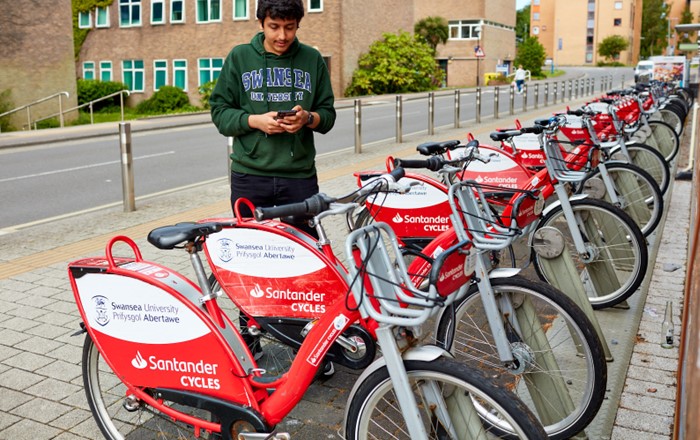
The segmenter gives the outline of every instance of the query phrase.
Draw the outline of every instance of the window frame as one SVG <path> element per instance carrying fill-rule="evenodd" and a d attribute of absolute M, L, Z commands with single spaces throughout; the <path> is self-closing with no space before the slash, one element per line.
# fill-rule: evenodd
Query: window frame
<path fill-rule="evenodd" d="M 452 20 L 448 22 L 448 39 L 451 40 L 462 41 L 475 40 L 479 40 L 481 37 L 481 32 L 483 31 L 484 23 L 480 20 Z M 469 37 L 462 37 L 465 28 L 469 28 Z M 475 28 L 479 28 L 478 36 L 473 36 L 475 32 Z M 453 30 L 457 30 L 456 31 L 459 36 L 453 37 Z"/>
<path fill-rule="evenodd" d="M 195 0 L 195 5 L 196 23 L 200 24 L 213 23 L 218 23 L 222 21 L 222 8 L 223 4 L 222 0 Z M 212 3 L 217 1 L 218 5 L 218 19 L 211 19 Z M 205 2 L 207 7 L 206 9 L 207 15 L 207 19 L 200 19 L 200 5 Z"/>
<path fill-rule="evenodd" d="M 622 26 L 622 18 L 614 18 L 613 21 L 613 25 L 614 27 L 618 27 Z"/>
<path fill-rule="evenodd" d="M 109 12 L 110 8 L 108 6 L 102 7 L 96 7 L 95 10 L 95 27 L 98 28 L 109 28 L 110 26 L 110 16 Z M 104 11 L 104 15 L 105 21 L 106 22 L 102 23 L 99 20 L 100 15 L 100 11 Z"/>
<path fill-rule="evenodd" d="M 170 21 L 171 24 L 182 23 L 186 22 L 185 21 L 185 0 L 171 0 L 170 3 L 169 13 Z M 174 18 L 174 6 L 177 4 L 181 5 L 181 12 L 182 16 L 179 20 Z"/>
<path fill-rule="evenodd" d="M 129 92 L 134 93 L 143 93 L 145 90 L 145 67 L 144 63 L 142 59 L 127 59 L 122 61 L 122 82 L 128 86 Z M 126 78 L 127 73 L 131 73 L 133 75 L 132 80 L 131 87 L 129 83 Z M 136 88 L 137 82 L 139 75 L 141 79 L 141 88 Z M 126 66 L 127 61 L 132 63 L 132 67 L 128 68 Z M 141 68 L 136 66 L 137 62 L 141 64 Z"/>
<path fill-rule="evenodd" d="M 623 1 L 615 1 L 614 4 L 614 10 L 623 10 L 624 4 L 623 6 Z"/>
<path fill-rule="evenodd" d="M 81 29 L 91 29 L 92 27 L 92 12 L 90 11 L 85 12 L 79 11 L 78 14 L 78 28 Z M 86 17 L 87 19 L 87 24 L 83 24 L 84 18 Z"/>
<path fill-rule="evenodd" d="M 151 0 L 150 5 L 150 25 L 163 25 L 167 23 L 167 19 L 166 2 L 165 0 Z M 154 16 L 155 10 L 154 5 L 159 4 L 161 5 L 161 21 L 155 21 Z"/>
<path fill-rule="evenodd" d="M 120 28 L 141 27 L 143 22 L 142 17 L 143 9 L 141 0 L 119 0 L 118 7 L 119 5 L 119 22 Z M 124 7 L 128 8 L 129 14 L 129 20 L 128 24 L 125 24 L 122 19 L 122 13 Z M 138 17 L 136 22 L 134 22 L 132 16 L 136 8 L 138 11 Z"/>
<path fill-rule="evenodd" d="M 173 76 L 172 74 L 173 82 L 173 86 L 180 87 L 176 84 L 177 80 L 177 73 L 181 71 L 184 73 L 184 88 L 181 89 L 186 92 L 188 91 L 188 63 L 186 59 L 172 59 L 172 68 Z M 179 63 L 184 63 L 184 66 L 178 66 Z"/>
<path fill-rule="evenodd" d="M 154 92 L 159 90 L 160 88 L 158 85 L 158 79 L 157 77 L 158 73 L 162 73 L 165 75 L 164 78 L 163 83 L 160 87 L 169 85 L 168 70 L 168 60 L 164 59 L 154 59 L 153 62 L 153 88 Z M 157 66 L 158 63 L 165 63 L 164 67 Z"/>
<path fill-rule="evenodd" d="M 308 0 L 307 7 L 307 12 L 312 13 L 318 13 L 323 12 L 323 0 L 316 0 L 319 4 L 316 8 L 312 8 L 312 1 L 315 1 L 313 0 Z"/>
<path fill-rule="evenodd" d="M 232 19 L 235 21 L 239 21 L 248 20 L 250 19 L 250 15 L 249 0 L 243 0 L 245 7 L 245 15 L 241 16 L 237 16 L 236 14 L 237 10 L 237 0 L 232 0 Z"/>
<path fill-rule="evenodd" d="M 197 62 L 198 70 L 198 88 L 205 84 L 213 80 L 216 80 L 220 74 L 223 67 L 224 58 L 215 57 L 213 58 L 198 58 Z M 210 77 L 209 81 L 202 82 L 202 75 L 203 71 L 208 71 Z M 209 61 L 209 67 L 203 67 L 202 64 L 203 61 Z M 220 66 L 215 68 L 214 61 L 220 61 Z"/>
<path fill-rule="evenodd" d="M 109 81 L 109 82 L 113 81 L 113 65 L 111 61 L 100 61 L 99 64 L 99 75 L 100 81 L 104 82 Z M 106 79 L 103 78 L 103 74 L 108 71 L 108 78 Z M 107 63 L 109 67 L 106 67 Z"/>
<path fill-rule="evenodd" d="M 82 79 L 87 80 L 95 80 L 96 78 L 96 66 L 94 61 L 84 61 L 82 64 Z M 87 72 L 91 72 L 91 78 L 86 78 Z M 88 65 L 92 65 L 89 68 Z"/>

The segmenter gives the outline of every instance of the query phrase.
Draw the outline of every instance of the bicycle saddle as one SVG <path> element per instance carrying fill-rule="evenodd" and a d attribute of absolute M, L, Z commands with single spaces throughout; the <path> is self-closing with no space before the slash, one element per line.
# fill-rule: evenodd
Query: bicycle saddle
<path fill-rule="evenodd" d="M 420 144 L 416 148 L 419 153 L 423 155 L 428 156 L 434 155 L 443 154 L 448 150 L 452 150 L 461 144 L 459 140 L 448 140 L 450 141 L 438 142 L 428 142 Z"/>
<path fill-rule="evenodd" d="M 149 233 L 147 238 L 148 242 L 160 249 L 172 249 L 181 244 L 196 240 L 201 237 L 205 237 L 212 233 L 219 232 L 222 228 L 222 224 L 213 222 L 207 223 L 184 222 L 169 226 L 159 227 L 153 230 Z"/>
<path fill-rule="evenodd" d="M 521 135 L 523 133 L 519 130 L 509 130 L 507 131 L 498 131 L 490 133 L 490 138 L 495 141 L 503 141 L 512 138 L 512 137 Z"/>

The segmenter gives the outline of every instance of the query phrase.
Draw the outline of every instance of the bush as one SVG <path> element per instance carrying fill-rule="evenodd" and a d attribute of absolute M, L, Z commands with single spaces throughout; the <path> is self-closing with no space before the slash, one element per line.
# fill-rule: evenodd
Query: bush
<path fill-rule="evenodd" d="M 216 84 L 216 79 L 206 83 L 199 87 L 199 92 L 201 103 L 203 109 L 210 109 L 210 105 L 209 100 Z"/>
<path fill-rule="evenodd" d="M 117 82 L 106 82 L 95 80 L 90 80 L 78 79 L 77 84 L 78 106 L 117 92 L 123 90 L 129 90 L 125 84 Z M 93 105 L 93 110 L 98 111 L 106 108 L 115 106 L 119 107 L 121 98 L 117 95 L 112 98 L 98 102 Z"/>
<path fill-rule="evenodd" d="M 172 111 L 181 109 L 190 105 L 188 96 L 182 89 L 172 86 L 162 86 L 158 91 L 154 93 L 152 97 L 140 103 L 137 107 L 137 112 L 145 114 L 162 113 L 167 113 Z"/>
<path fill-rule="evenodd" d="M 10 98 L 11 92 L 10 88 L 0 92 L 0 114 L 9 111 L 13 109 L 14 105 Z M 5 116 L 7 117 L 0 118 L 0 132 L 14 131 L 15 129 L 10 122 L 10 116 Z"/>

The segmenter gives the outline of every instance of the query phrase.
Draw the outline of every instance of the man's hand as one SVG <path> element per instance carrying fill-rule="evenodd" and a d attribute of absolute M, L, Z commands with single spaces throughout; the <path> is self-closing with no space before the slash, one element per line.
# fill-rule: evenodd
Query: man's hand
<path fill-rule="evenodd" d="M 286 132 L 291 133 L 295 133 L 305 126 L 309 118 L 307 111 L 303 110 L 301 106 L 297 105 L 291 109 L 296 110 L 296 114 L 292 116 L 288 116 L 281 119 L 277 119 L 277 112 L 273 111 L 258 115 L 250 115 L 248 121 L 250 127 L 256 129 L 260 130 L 269 135 L 277 134 Z"/>

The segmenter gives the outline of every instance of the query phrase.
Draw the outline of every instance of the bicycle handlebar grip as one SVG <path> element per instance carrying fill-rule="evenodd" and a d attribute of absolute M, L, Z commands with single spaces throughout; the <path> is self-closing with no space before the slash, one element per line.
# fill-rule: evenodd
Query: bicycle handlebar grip
<path fill-rule="evenodd" d="M 543 132 L 544 131 L 544 127 L 540 125 L 534 125 L 536 126 L 525 127 L 521 128 L 520 132 L 524 133 L 539 134 Z"/>
<path fill-rule="evenodd" d="M 393 169 L 389 174 L 394 180 L 396 182 L 397 182 L 402 178 L 405 176 L 405 171 L 403 167 L 399 166 Z"/>
<path fill-rule="evenodd" d="M 580 117 L 587 113 L 580 109 L 576 110 L 568 110 L 566 113 L 566 114 Z"/>
<path fill-rule="evenodd" d="M 278 218 L 292 216 L 315 215 L 328 208 L 328 204 L 324 199 L 321 194 L 316 194 L 301 202 L 294 203 L 272 207 L 256 207 L 254 214 L 256 220 L 260 221 L 265 219 Z"/>
<path fill-rule="evenodd" d="M 397 168 L 394 169 L 401 169 L 405 176 L 404 168 L 423 169 L 428 169 L 432 171 L 437 171 L 441 169 L 443 165 L 443 160 L 436 156 L 432 156 L 428 159 L 424 160 L 413 160 L 395 159 L 394 164 Z"/>

